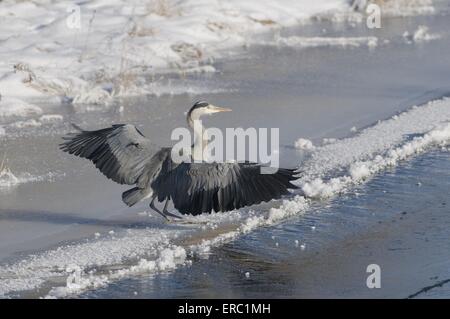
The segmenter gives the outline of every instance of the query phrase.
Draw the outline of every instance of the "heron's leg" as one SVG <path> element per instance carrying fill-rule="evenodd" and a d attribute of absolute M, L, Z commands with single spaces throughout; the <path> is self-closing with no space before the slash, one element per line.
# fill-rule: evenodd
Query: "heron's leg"
<path fill-rule="evenodd" d="M 154 199 L 155 201 L 156 197 L 155 195 L 152 199 L 150 204 L 149 207 L 156 212 L 166 219 L 168 221 L 170 221 L 170 219 L 163 213 L 157 208 L 156 207 L 154 204 Z"/>
<path fill-rule="evenodd" d="M 182 217 L 172 213 L 167 210 L 167 207 L 169 202 L 169 198 L 167 198 L 163 209 L 163 214 L 164 214 L 171 217 L 179 219 L 183 219 Z"/>

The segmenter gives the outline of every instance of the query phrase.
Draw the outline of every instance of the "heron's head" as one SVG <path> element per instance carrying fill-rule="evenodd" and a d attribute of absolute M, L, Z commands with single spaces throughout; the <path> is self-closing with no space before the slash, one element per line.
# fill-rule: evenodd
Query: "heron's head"
<path fill-rule="evenodd" d="M 188 121 L 199 120 L 201 116 L 206 115 L 210 115 L 215 113 L 232 111 L 231 110 L 231 109 L 217 106 L 207 103 L 209 102 L 202 101 L 198 101 L 192 106 L 187 115 L 187 117 Z"/>

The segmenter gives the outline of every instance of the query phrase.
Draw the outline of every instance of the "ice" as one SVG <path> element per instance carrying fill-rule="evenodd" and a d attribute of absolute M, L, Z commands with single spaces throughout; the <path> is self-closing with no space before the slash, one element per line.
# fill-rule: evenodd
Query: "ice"
<path fill-rule="evenodd" d="M 407 31 L 404 32 L 403 36 L 407 42 L 413 43 L 411 42 L 417 43 L 426 42 L 438 39 L 440 38 L 440 35 L 431 33 L 430 34 L 428 26 L 420 25 L 417 29 L 413 34 L 411 34 Z"/>
<path fill-rule="evenodd" d="M 399 17 L 434 14 L 435 10 L 432 0 L 397 0 L 393 1 L 384 1 L 382 5 L 382 12 L 387 16 L 394 16 Z"/>
<path fill-rule="evenodd" d="M 16 128 L 21 129 L 29 127 L 38 127 L 42 126 L 42 123 L 40 121 L 33 119 L 28 119 L 30 120 L 21 121 L 17 121 L 9 125 Z"/>
<path fill-rule="evenodd" d="M 169 269 L 174 269 L 178 263 L 182 263 L 185 261 L 186 257 L 186 252 L 184 248 L 177 246 L 173 248 L 166 248 L 161 251 L 159 257 L 156 261 L 156 265 L 159 270 L 163 271 Z"/>
<path fill-rule="evenodd" d="M 6 189 L 12 188 L 24 183 L 37 182 L 47 180 L 53 180 L 58 175 L 51 172 L 47 174 L 40 176 L 36 176 L 25 172 L 25 173 L 16 174 L 12 172 L 8 166 L 7 162 L 5 157 L 0 160 L 0 191 Z"/>
<path fill-rule="evenodd" d="M 427 15 L 435 13 L 435 9 L 432 0 L 391 0 L 387 1 L 376 1 L 375 3 L 381 6 L 382 14 L 389 17 L 401 17 L 421 15 Z M 372 3 L 372 1 L 362 0 L 352 0 L 352 8 L 358 13 L 363 13 L 369 3 Z"/>
<path fill-rule="evenodd" d="M 39 107 L 23 101 L 19 99 L 10 97 L 2 96 L 0 100 L 0 118 L 17 117 L 24 117 L 36 115 L 40 115 L 42 113 L 42 109 Z"/>
<path fill-rule="evenodd" d="M 177 264 L 185 262 L 185 253 L 184 248 L 168 244 L 169 238 L 174 238 L 175 232 L 164 230 L 147 229 L 149 230 L 131 230 L 119 237 L 110 237 L 73 245 L 63 246 L 35 255 L 30 256 L 25 259 L 11 265 L 0 268 L 0 297 L 8 292 L 32 289 L 39 286 L 51 278 L 57 276 L 63 276 L 67 278 L 72 275 L 63 287 L 54 287 L 48 294 L 54 297 L 63 297 L 88 288 L 97 287 L 105 284 L 110 280 L 121 278 L 128 275 L 145 271 L 155 271 L 168 270 Z M 112 265 L 118 265 L 125 260 L 134 258 L 141 260 L 136 265 L 119 267 L 117 271 L 110 271 L 108 275 L 86 270 L 93 266 L 97 269 Z M 81 270 L 74 274 L 71 272 L 67 275 L 67 270 L 77 269 Z"/>
<path fill-rule="evenodd" d="M 323 47 L 355 47 L 366 46 L 371 48 L 376 47 L 378 43 L 378 39 L 375 37 L 307 37 L 292 36 L 288 37 L 276 37 L 273 42 L 266 42 L 260 43 L 266 45 L 272 45 L 294 47 L 300 48 Z"/>
<path fill-rule="evenodd" d="M 300 138 L 296 140 L 294 145 L 296 149 L 303 150 L 311 150 L 315 148 L 313 144 L 310 140 L 302 138 Z"/>
<path fill-rule="evenodd" d="M 4 168 L 0 169 L 0 188 L 15 186 L 15 185 L 20 184 L 20 180 L 7 168 Z"/>
<path fill-rule="evenodd" d="M 47 115 L 42 115 L 39 119 L 40 122 L 45 123 L 53 123 L 62 122 L 63 120 L 63 116 L 58 114 L 45 114 Z"/>
<path fill-rule="evenodd" d="M 428 27 L 422 25 L 418 27 L 418 28 L 415 32 L 413 38 L 414 42 L 419 42 L 428 41 L 436 39 L 438 39 L 440 36 L 436 34 L 431 34 L 427 31 L 429 31 Z"/>
<path fill-rule="evenodd" d="M 337 141 L 337 139 L 333 138 L 323 138 L 322 143 L 323 144 L 331 144 Z"/>
<path fill-rule="evenodd" d="M 371 175 L 370 169 L 369 168 L 366 163 L 360 162 L 356 162 L 350 166 L 349 171 L 350 174 L 352 179 L 356 180 L 360 180 L 365 178 Z"/>

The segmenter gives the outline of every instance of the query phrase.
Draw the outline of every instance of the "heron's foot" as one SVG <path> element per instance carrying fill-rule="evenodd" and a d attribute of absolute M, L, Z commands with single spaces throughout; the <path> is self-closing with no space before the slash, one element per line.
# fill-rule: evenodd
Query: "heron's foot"
<path fill-rule="evenodd" d="M 157 208 L 156 207 L 153 202 L 153 200 L 149 205 L 151 209 L 161 215 L 166 221 L 171 222 L 171 219 L 170 219 L 162 212 Z"/>
<path fill-rule="evenodd" d="M 184 219 L 183 218 L 183 217 L 176 214 L 170 212 L 166 210 L 163 210 L 163 214 L 166 214 L 164 215 L 180 220 Z"/>

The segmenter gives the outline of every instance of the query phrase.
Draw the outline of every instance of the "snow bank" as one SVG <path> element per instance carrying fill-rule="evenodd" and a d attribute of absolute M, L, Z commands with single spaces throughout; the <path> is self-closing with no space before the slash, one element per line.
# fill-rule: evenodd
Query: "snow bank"
<path fill-rule="evenodd" d="M 319 178 L 304 184 L 302 187 L 304 194 L 309 197 L 320 198 L 327 198 L 344 191 L 350 186 L 358 183 L 379 172 L 388 167 L 397 165 L 399 161 L 403 160 L 415 154 L 423 152 L 428 148 L 435 146 L 445 147 L 450 141 L 450 122 L 427 133 L 423 136 L 414 138 L 413 141 L 407 143 L 399 147 L 389 150 L 385 156 L 377 155 L 371 160 L 363 161 L 359 161 L 351 164 L 348 171 L 350 176 L 342 176 L 337 178 L 333 178 L 326 182 Z"/>
<path fill-rule="evenodd" d="M 156 79 L 150 80 L 148 74 L 215 72 L 214 60 L 232 55 L 232 49 L 255 43 L 255 35 L 269 31 L 312 21 L 312 18 L 364 22 L 366 0 L 296 0 L 245 0 L 216 0 L 165 0 L 151 1 L 137 0 L 130 3 L 124 0 L 95 0 L 75 3 L 71 1 L 43 2 L 9 0 L 0 2 L 0 18 L 2 25 L 0 32 L 0 94 L 5 97 L 28 101 L 32 98 L 58 99 L 72 104 L 109 104 L 114 97 L 132 95 L 161 94 L 160 89 L 169 94 L 185 93 L 183 90 L 162 88 Z M 300 47 L 336 46 L 341 47 L 378 46 L 377 37 L 277 37 L 273 42 L 258 42 L 270 45 Z M 392 0 L 382 2 L 383 14 L 399 16 L 435 13 L 431 0 Z M 430 38 L 418 32 L 417 40 Z"/>
<path fill-rule="evenodd" d="M 86 271 L 78 265 L 71 265 L 66 268 L 65 272 L 69 274 L 66 280 L 66 286 L 56 287 L 52 288 L 45 298 L 62 298 L 82 292 L 88 289 L 92 289 L 101 287 L 107 285 L 111 280 L 115 280 L 129 276 L 144 273 L 153 273 L 175 269 L 177 266 L 186 262 L 186 253 L 185 249 L 179 246 L 172 245 L 166 248 L 163 248 L 158 251 L 156 259 L 152 260 L 148 260 L 144 258 L 140 259 L 137 264 L 128 268 L 115 271 L 110 271 L 108 275 L 98 274 L 94 271 Z"/>
<path fill-rule="evenodd" d="M 0 94 L 7 97 L 22 98 L 49 96 L 59 96 L 64 102 L 99 104 L 109 103 L 113 96 L 154 93 L 154 87 L 147 86 L 144 74 L 178 72 L 182 74 L 196 72 L 215 72 L 211 62 L 230 53 L 228 49 L 243 45 L 255 34 L 281 27 L 294 25 L 317 15 L 349 10 L 347 0 L 293 1 L 288 0 L 248 1 L 229 0 L 225 1 L 189 0 L 176 1 L 172 0 L 150 1 L 137 0 L 132 3 L 124 0 L 95 0 L 76 4 L 72 1 L 45 2 L 17 1 L 1 1 L 0 19 L 3 25 L 0 31 L 0 76 Z"/>
<path fill-rule="evenodd" d="M 64 286 L 52 288 L 48 296 L 61 297 L 88 289 L 106 284 L 109 280 L 116 279 L 139 272 L 148 271 L 166 271 L 185 261 L 185 254 L 183 249 L 168 243 L 176 238 L 179 232 L 159 229 L 144 229 L 142 230 L 129 230 L 122 234 L 105 235 L 100 239 L 73 245 L 62 246 L 37 255 L 32 256 L 11 265 L 0 267 L 0 296 L 4 296 L 7 292 L 34 289 L 52 278 L 59 277 L 66 278 Z M 135 261 L 130 265 L 122 264 L 127 261 Z"/>

